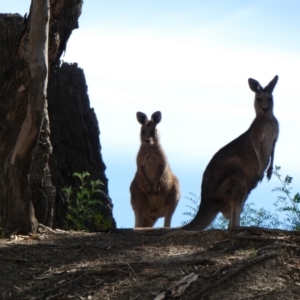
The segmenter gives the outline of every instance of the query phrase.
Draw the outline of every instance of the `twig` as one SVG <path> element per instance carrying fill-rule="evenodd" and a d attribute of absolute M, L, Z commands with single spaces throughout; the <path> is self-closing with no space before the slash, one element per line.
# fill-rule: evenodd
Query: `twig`
<path fill-rule="evenodd" d="M 87 274 L 108 274 L 115 273 L 123 275 L 123 274 L 125 275 L 129 275 L 129 272 L 123 270 L 118 268 L 112 268 L 110 269 L 101 269 L 103 270 L 92 269 L 85 272 Z"/>
<path fill-rule="evenodd" d="M 137 299 L 141 296 L 143 295 L 141 294 L 138 295 L 131 300 L 136 300 Z"/>
<path fill-rule="evenodd" d="M 80 300 L 84 300 L 85 299 L 78 294 L 79 293 L 73 292 L 75 296 L 77 296 Z"/>
<path fill-rule="evenodd" d="M 200 236 L 213 236 L 211 235 L 218 236 L 223 236 L 227 237 L 224 230 L 219 229 L 207 230 L 204 231 L 200 230 L 192 231 L 188 231 L 176 229 L 169 229 L 169 232 L 167 232 L 162 236 L 161 236 L 160 240 L 165 240 L 169 238 L 181 236 L 186 237 L 188 237 L 193 236 L 191 237 Z"/>
<path fill-rule="evenodd" d="M 38 227 L 44 228 L 43 229 L 48 231 L 54 234 L 59 234 L 59 235 L 63 234 L 67 234 L 67 232 L 62 230 L 56 231 L 58 230 L 53 230 L 53 229 L 40 223 L 39 223 Z"/>
<path fill-rule="evenodd" d="M 269 294 L 275 291 L 277 289 L 275 288 L 270 291 L 261 293 L 261 294 L 255 296 L 255 299 L 262 299 L 260 298 L 264 297 Z M 248 299 L 250 298 L 247 296 L 245 297 L 240 298 L 237 300 L 241 300 Z M 258 291 L 256 290 L 250 290 L 253 291 Z"/>
<path fill-rule="evenodd" d="M 199 299 L 199 296 L 202 294 L 226 281 L 235 275 L 239 272 L 243 270 L 248 267 L 252 266 L 257 263 L 266 259 L 273 257 L 278 256 L 282 254 L 282 252 L 275 252 L 277 253 L 273 253 L 265 254 L 255 258 L 243 265 L 230 272 L 217 281 L 211 284 L 208 284 L 201 289 L 196 292 L 191 299 Z"/>
<path fill-rule="evenodd" d="M 140 282 L 140 281 L 137 275 L 128 262 L 127 264 L 135 276 L 138 282 Z"/>
<path fill-rule="evenodd" d="M 75 281 L 79 280 L 79 279 L 87 274 L 87 272 L 84 272 L 76 278 L 59 285 L 53 288 L 49 289 L 45 291 L 43 291 L 37 294 L 36 297 L 40 297 L 38 296 L 43 295 L 47 293 L 52 292 Z"/>
<path fill-rule="evenodd" d="M 239 239 L 250 240 L 267 241 L 276 241 L 279 240 L 275 237 L 270 237 L 254 236 L 241 236 L 232 234 L 228 232 L 225 233 L 229 238 L 234 239 Z"/>

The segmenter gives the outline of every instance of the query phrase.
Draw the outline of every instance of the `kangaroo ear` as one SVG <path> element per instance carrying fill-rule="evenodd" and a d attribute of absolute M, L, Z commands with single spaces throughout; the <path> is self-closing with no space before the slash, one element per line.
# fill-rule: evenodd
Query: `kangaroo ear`
<path fill-rule="evenodd" d="M 158 111 L 154 113 L 153 113 L 151 117 L 151 119 L 154 123 L 156 126 L 161 120 L 161 113 L 162 112 Z"/>
<path fill-rule="evenodd" d="M 272 93 L 276 85 L 278 80 L 278 76 L 276 75 L 273 79 L 264 89 L 266 91 Z"/>
<path fill-rule="evenodd" d="M 147 115 L 141 112 L 137 112 L 136 115 L 138 122 L 142 125 L 144 125 L 148 120 Z"/>
<path fill-rule="evenodd" d="M 254 80 L 256 79 L 249 78 L 248 80 L 249 86 L 252 91 L 256 93 L 263 90 L 263 89 L 258 81 Z"/>

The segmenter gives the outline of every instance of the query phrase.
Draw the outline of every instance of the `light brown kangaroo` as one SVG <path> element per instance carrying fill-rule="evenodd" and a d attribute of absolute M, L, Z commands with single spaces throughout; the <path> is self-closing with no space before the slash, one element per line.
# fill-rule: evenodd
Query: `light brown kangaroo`
<path fill-rule="evenodd" d="M 202 230 L 209 226 L 220 211 L 226 218 L 230 220 L 228 228 L 236 227 L 240 225 L 240 216 L 245 202 L 249 194 L 263 178 L 265 169 L 268 167 L 266 174 L 269 181 L 272 175 L 275 145 L 279 134 L 279 124 L 273 113 L 273 99 L 272 92 L 278 80 L 278 76 L 275 76 L 273 80 L 263 89 L 257 80 L 251 79 L 248 80 L 250 88 L 255 94 L 255 100 L 254 104 L 256 116 L 249 129 L 237 138 L 219 150 L 212 158 L 203 174 L 201 197 L 201 203 L 198 211 L 193 221 L 180 229 L 186 230 Z"/>
<path fill-rule="evenodd" d="M 180 197 L 180 193 L 179 182 L 176 176 L 172 173 L 165 154 L 160 144 L 156 126 L 161 120 L 161 111 L 153 113 L 149 121 L 145 113 L 139 112 L 136 114 L 138 122 L 142 125 L 140 134 L 141 144 L 137 157 L 137 171 L 130 187 L 131 197 L 131 204 L 135 214 L 135 227 L 153 227 L 158 218 L 164 217 L 164 227 L 170 227 L 171 223 L 171 219 Z"/>

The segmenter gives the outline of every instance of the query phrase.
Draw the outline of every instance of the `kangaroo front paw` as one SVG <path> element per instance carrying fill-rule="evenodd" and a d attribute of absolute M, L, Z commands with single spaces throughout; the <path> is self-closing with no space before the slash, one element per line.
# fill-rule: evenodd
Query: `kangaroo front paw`
<path fill-rule="evenodd" d="M 155 183 L 153 187 L 152 192 L 153 194 L 157 194 L 160 190 L 161 188 L 159 183 Z"/>
<path fill-rule="evenodd" d="M 270 180 L 272 176 L 273 172 L 273 168 L 271 167 L 269 167 L 267 171 L 267 179 Z"/>
<path fill-rule="evenodd" d="M 150 195 L 153 194 L 153 189 L 152 188 L 148 188 L 146 192 L 146 193 Z"/>
<path fill-rule="evenodd" d="M 156 189 L 157 193 L 158 192 L 162 189 L 161 188 L 159 184 L 158 185 Z"/>
<path fill-rule="evenodd" d="M 264 177 L 264 172 L 260 172 L 260 171 L 257 173 L 258 179 L 261 183 Z"/>
<path fill-rule="evenodd" d="M 156 195 L 157 194 L 157 190 L 154 188 L 150 188 L 148 189 L 147 190 L 147 195 L 151 196 L 152 195 Z"/>

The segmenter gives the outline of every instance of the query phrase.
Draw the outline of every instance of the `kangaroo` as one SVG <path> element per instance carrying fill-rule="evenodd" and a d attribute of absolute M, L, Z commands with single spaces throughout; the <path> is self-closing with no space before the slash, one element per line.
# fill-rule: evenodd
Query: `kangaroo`
<path fill-rule="evenodd" d="M 256 117 L 248 130 L 231 142 L 222 148 L 214 155 L 204 171 L 201 189 L 201 203 L 198 211 L 194 219 L 188 224 L 182 227 L 183 230 L 202 230 L 209 226 L 220 211 L 226 219 L 230 219 L 228 228 L 231 229 L 240 225 L 240 217 L 245 201 L 250 193 L 264 177 L 264 171 L 268 167 L 266 174 L 267 179 L 270 180 L 272 175 L 273 167 L 275 145 L 279 134 L 279 124 L 273 113 L 273 98 L 272 93 L 278 80 L 277 74 L 272 81 L 263 89 L 259 82 L 250 78 L 248 81 L 250 89 L 255 93 L 254 108 L 255 106 Z"/>
<path fill-rule="evenodd" d="M 180 193 L 179 182 L 176 176 L 172 172 L 167 160 L 166 156 L 159 142 L 158 133 L 156 127 L 161 120 L 161 111 L 153 113 L 149 121 L 145 113 L 139 112 L 136 114 L 138 122 L 142 125 L 140 134 L 141 144 L 137 157 L 137 171 L 130 187 L 131 197 L 131 204 L 135 214 L 135 227 L 153 227 L 158 218 L 164 217 L 164 227 L 170 227 L 171 223 L 171 219 L 180 197 Z"/>

